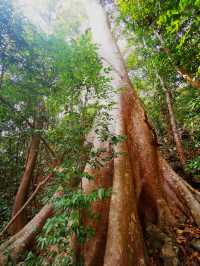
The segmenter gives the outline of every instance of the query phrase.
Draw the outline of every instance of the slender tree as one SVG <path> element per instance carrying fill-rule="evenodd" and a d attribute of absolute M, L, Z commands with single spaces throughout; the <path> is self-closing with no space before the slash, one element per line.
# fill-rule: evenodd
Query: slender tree
<path fill-rule="evenodd" d="M 186 161 L 184 149 L 182 144 L 180 136 L 177 129 L 176 120 L 174 114 L 172 100 L 172 96 L 171 91 L 167 88 L 166 87 L 163 80 L 160 75 L 157 74 L 157 76 L 161 84 L 161 85 L 166 97 L 167 106 L 169 114 L 170 123 L 174 140 L 175 141 L 177 153 L 181 164 L 183 168 L 184 168 Z"/>
<path fill-rule="evenodd" d="M 13 209 L 12 216 L 15 216 L 18 211 L 22 208 L 27 199 L 34 170 L 36 163 L 37 157 L 39 150 L 40 141 L 41 139 L 39 133 L 33 133 L 33 135 L 31 139 L 29 148 L 28 149 L 24 172 L 16 195 Z M 27 222 L 27 216 L 25 212 L 23 210 L 12 225 L 12 229 L 11 230 L 12 234 L 14 234 L 21 230 L 26 224 Z M 42 130 L 44 122 L 42 121 L 44 112 L 44 105 L 41 101 L 37 107 L 35 118 L 35 125 L 34 130 Z"/>

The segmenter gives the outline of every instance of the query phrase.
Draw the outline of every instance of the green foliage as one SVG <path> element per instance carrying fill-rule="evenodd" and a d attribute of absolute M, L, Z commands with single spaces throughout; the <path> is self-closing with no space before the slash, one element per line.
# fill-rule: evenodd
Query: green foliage
<path fill-rule="evenodd" d="M 4 227 L 7 222 L 8 222 L 10 215 L 10 209 L 6 200 L 4 199 L 6 198 L 1 197 L 0 200 L 0 218 L 1 216 L 0 221 L 1 223 L 0 228 L 0 232 Z"/>
<path fill-rule="evenodd" d="M 181 124 L 190 131 L 191 136 L 196 139 L 197 143 L 200 139 L 199 125 L 200 121 L 200 95 L 198 91 L 194 89 L 191 89 L 185 88 L 178 91 L 177 90 L 175 101 L 175 105 L 174 105 L 177 115 L 177 117 Z"/>
<path fill-rule="evenodd" d="M 198 156 L 192 160 L 188 161 L 187 165 L 187 169 L 191 171 L 195 170 L 196 171 L 200 171 L 200 156 Z M 200 178 L 200 175 L 199 176 Z"/>
<path fill-rule="evenodd" d="M 134 30 L 139 36 L 146 37 L 154 44 L 154 50 L 158 46 L 165 48 L 169 48 L 171 58 L 174 64 L 182 67 L 194 77 L 199 77 L 199 32 L 200 27 L 199 12 L 199 1 L 182 0 L 170 1 L 161 1 L 153 0 L 149 1 L 137 0 L 133 0 L 127 1 L 119 0 L 118 3 L 121 13 L 123 19 L 126 23 L 129 29 Z M 161 36 L 157 39 L 156 31 Z M 162 49 L 158 52 L 162 53 Z"/>
<path fill-rule="evenodd" d="M 25 265 L 31 266 L 42 265 L 42 257 L 38 256 L 32 252 L 30 251 L 27 255 L 24 261 Z"/>
<path fill-rule="evenodd" d="M 63 198 L 56 199 L 54 203 L 56 215 L 47 221 L 43 233 L 38 239 L 38 246 L 47 256 L 49 263 L 56 265 L 71 265 L 73 253 L 68 242 L 73 233 L 81 243 L 94 234 L 92 228 L 85 228 L 81 220 L 80 212 L 87 209 L 92 219 L 98 219 L 97 215 L 90 212 L 90 204 L 96 200 L 103 200 L 110 195 L 110 191 L 100 188 L 88 195 L 84 195 L 78 188 L 82 178 L 92 179 L 93 177 L 83 173 L 84 166 L 87 162 L 94 166 L 102 166 L 111 159 L 101 156 L 105 151 L 94 151 L 90 144 L 84 145 L 86 137 L 94 122 L 98 124 L 98 128 L 101 133 L 106 135 L 108 130 L 105 126 L 109 121 L 108 113 L 111 108 L 112 103 L 105 103 L 104 99 L 109 97 L 111 90 L 110 79 L 105 76 L 111 70 L 104 68 L 97 54 L 97 47 L 93 44 L 89 33 L 85 33 L 67 41 L 65 36 L 61 33 L 47 35 L 37 30 L 20 14 L 16 12 L 10 1 L 1 1 L 0 6 L 0 24 L 1 30 L 0 73 L 0 99 L 1 103 L 0 110 L 0 172 L 5 184 L 1 192 L 7 187 L 12 187 L 6 197 L 13 198 L 15 192 L 24 168 L 29 142 L 33 134 L 37 134 L 43 138 L 61 162 L 58 166 L 53 169 L 54 158 L 45 144 L 41 140 L 39 155 L 33 176 L 35 181 L 40 176 L 45 176 L 51 172 L 55 176 L 43 193 L 38 196 L 37 201 L 44 203 L 48 202 L 59 186 L 63 186 L 65 189 Z M 25 259 L 26 265 L 40 265 L 45 261 L 39 256 L 29 253 Z M 109 136 L 116 143 L 122 141 L 122 137 Z M 38 210 L 32 207 L 29 216 L 34 215 Z M 96 114 L 98 114 L 99 119 L 94 121 Z M 58 250 L 48 250 L 55 246 Z M 38 126 L 38 121 L 42 123 L 42 127 Z M 43 109 L 37 109 L 41 105 Z"/>
<path fill-rule="evenodd" d="M 48 36 L 37 30 L 20 14 L 13 7 L 11 1 L 6 1 L 2 0 L 0 4 L 0 25 L 1 29 L 0 56 L 0 99 L 1 103 L 0 110 L 0 172 L 3 180 L 5 180 L 5 187 L 14 182 L 15 186 L 12 186 L 11 197 L 12 197 L 18 183 L 23 170 L 26 153 L 30 137 L 35 133 L 42 135 L 57 154 L 66 154 L 65 161 L 74 162 L 83 152 L 82 148 L 85 137 L 89 130 L 96 114 L 101 107 L 99 103 L 105 96 L 106 92 L 109 87 L 109 80 L 102 73 L 109 71 L 104 69 L 96 53 L 97 47 L 91 43 L 89 34 L 85 34 L 67 42 L 60 34 Z M 43 151 L 38 166 L 39 170 L 43 168 L 46 172 L 46 166 L 50 158 L 44 153 L 45 149 L 42 143 L 41 151 Z M 43 129 L 31 128 L 27 122 L 28 121 L 34 124 L 37 116 L 43 121 Z M 45 110 L 38 115 L 37 110 L 38 102 L 43 102 Z"/>
<path fill-rule="evenodd" d="M 80 244 L 82 244 L 88 239 L 92 237 L 95 233 L 92 227 L 87 227 L 83 226 L 81 219 L 81 214 L 83 210 L 87 210 L 88 214 L 91 219 L 100 219 L 99 215 L 92 213 L 90 209 L 91 203 L 97 200 L 103 200 L 110 196 L 111 190 L 106 190 L 103 188 L 99 188 L 99 189 L 89 194 L 83 194 L 81 190 L 66 190 L 63 196 L 54 200 L 54 206 L 56 214 L 52 218 L 48 219 L 43 229 L 43 234 L 38 237 L 38 247 L 46 253 L 45 259 L 50 262 L 54 265 L 58 265 L 55 263 L 62 263 L 63 258 L 67 259 L 64 265 L 72 265 L 73 256 L 73 252 L 74 252 L 71 248 L 70 242 L 73 235 L 75 235 Z M 31 259 L 30 254 L 26 259 Z M 60 254 L 63 254 L 62 257 L 58 258 Z"/>
<path fill-rule="evenodd" d="M 172 98 L 174 113 L 178 129 L 187 154 L 191 159 L 190 152 L 194 156 L 198 152 L 200 132 L 199 129 L 200 118 L 199 107 L 199 90 L 193 88 L 184 82 L 183 78 L 177 74 L 177 68 L 181 68 L 182 70 L 193 78 L 199 79 L 199 31 L 200 27 L 199 12 L 199 1 L 183 0 L 170 1 L 144 0 L 129 0 L 131 1 L 118 0 L 117 3 L 120 10 L 120 18 L 125 24 L 123 31 L 128 40 L 128 46 L 134 48 L 127 59 L 127 65 L 135 85 L 158 135 L 159 140 L 162 144 L 162 148 L 167 150 L 169 155 L 174 148 L 174 143 L 170 137 L 170 124 L 165 93 L 158 77 L 158 74 L 162 79 L 166 88 L 170 91 Z M 195 167 L 191 160 L 190 168 L 188 165 L 188 169 L 192 174 L 192 166 Z"/>

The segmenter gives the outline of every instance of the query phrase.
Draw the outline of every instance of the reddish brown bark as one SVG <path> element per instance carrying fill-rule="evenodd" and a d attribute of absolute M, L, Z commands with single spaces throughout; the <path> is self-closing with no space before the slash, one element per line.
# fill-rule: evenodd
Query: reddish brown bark
<path fill-rule="evenodd" d="M 35 217 L 21 230 L 7 241 L 0 246 L 0 265 L 7 265 L 9 257 L 10 258 L 12 259 L 14 263 L 18 260 L 22 253 L 29 247 L 31 243 L 42 228 L 46 221 L 53 213 L 53 205 L 54 204 L 50 203 L 45 205 Z M 60 188 L 54 195 L 54 197 L 59 197 L 62 195 L 62 191 Z"/>
<path fill-rule="evenodd" d="M 30 247 L 33 241 L 40 231 L 48 218 L 52 216 L 54 212 L 53 205 L 54 204 L 50 203 L 45 205 L 35 217 L 31 220 L 17 233 L 9 239 L 3 243 L 0 247 L 0 265 L 7 265 L 9 258 L 13 260 L 14 264 L 17 261 L 25 250 Z M 82 172 L 84 170 L 86 161 L 88 160 L 88 156 L 85 154 L 81 158 L 80 169 L 78 169 Z M 62 160 L 55 159 L 50 165 L 51 169 L 57 167 L 64 159 L 64 154 Z M 62 188 L 60 186 L 53 196 L 53 198 L 62 196 L 63 192 Z M 92 133 L 87 139 L 83 145 L 86 147 L 90 146 L 90 141 L 93 141 Z M 22 208 L 26 207 L 28 203 L 32 200 L 32 196 L 34 197 L 38 190 L 39 190 L 40 186 L 38 186 L 35 191 L 30 198 L 25 204 Z M 77 180 L 71 182 L 67 185 L 73 187 L 76 186 L 77 188 Z M 49 174 L 43 181 L 48 181 L 52 174 Z M 108 178 L 107 182 L 111 182 L 112 178 Z M 109 172 L 109 176 L 110 175 L 109 171 L 105 169 L 104 173 Z M 41 180 L 41 184 L 43 184 Z"/>
<path fill-rule="evenodd" d="M 18 217 L 25 209 L 33 200 L 36 196 L 40 190 L 43 185 L 46 184 L 53 175 L 52 173 L 50 174 L 46 177 L 46 178 L 39 182 L 39 183 L 34 191 L 22 207 L 11 219 L 0 234 L 0 237 L 4 235 L 4 234 L 15 221 Z"/>
<path fill-rule="evenodd" d="M 164 190 L 166 194 L 171 201 L 171 203 L 170 204 L 173 210 L 177 210 L 176 209 L 172 207 L 176 205 L 180 205 L 184 206 L 184 210 L 179 209 L 181 212 L 182 217 L 180 216 L 179 215 L 179 219 L 186 217 L 188 217 L 192 219 L 199 227 L 200 225 L 200 192 L 199 192 L 194 189 L 175 173 L 166 161 L 160 156 L 159 160 L 160 162 L 160 167 L 161 167 L 164 179 Z M 175 202 L 174 199 L 171 195 L 167 194 L 167 187 L 169 187 L 173 188 L 174 194 L 176 195 L 177 199 Z"/>
<path fill-rule="evenodd" d="M 106 199 L 103 201 L 99 200 L 92 204 L 92 209 L 93 213 L 99 215 L 99 219 L 93 219 L 89 218 L 88 212 L 84 210 L 83 218 L 83 222 L 88 226 L 92 226 L 95 231 L 95 237 L 87 241 L 85 245 L 81 248 L 81 252 L 84 258 L 86 265 L 102 265 L 105 248 L 108 223 L 109 205 L 110 199 Z M 105 163 L 103 167 L 99 168 L 92 167 L 88 164 L 85 169 L 88 174 L 95 177 L 94 182 L 93 180 L 83 179 L 82 182 L 82 188 L 85 193 L 89 193 L 101 187 L 108 188 L 112 187 L 113 171 L 113 160 L 108 161 L 110 162 Z M 94 149 L 105 149 L 105 151 L 101 154 L 99 159 L 102 159 L 112 155 L 108 143 L 102 143 L 97 139 L 93 140 Z"/>
<path fill-rule="evenodd" d="M 40 140 L 39 136 L 35 134 L 32 138 L 29 149 L 28 153 L 24 172 L 16 195 L 12 213 L 12 216 L 15 216 L 16 214 L 22 207 L 26 201 L 32 177 L 32 176 L 37 158 L 39 148 Z M 24 227 L 27 221 L 27 217 L 25 211 L 24 211 L 20 213 L 20 214 L 15 220 L 15 221 L 12 225 L 10 232 L 13 234 L 17 233 L 18 231 Z"/>
<path fill-rule="evenodd" d="M 103 245 L 100 252 L 89 253 L 85 248 L 89 243 L 84 244 L 83 252 L 85 259 L 85 265 L 146 265 L 147 261 L 145 254 L 145 243 L 143 239 L 143 234 L 151 224 L 157 227 L 159 232 L 166 231 L 169 235 L 163 245 L 162 253 L 166 255 L 166 246 L 170 249 L 171 254 L 175 254 L 172 245 L 170 227 L 181 220 L 187 218 L 191 215 L 194 222 L 199 223 L 199 216 L 198 212 L 200 205 L 198 199 L 194 197 L 190 187 L 181 178 L 177 177 L 167 163 L 160 158 L 156 137 L 154 132 L 149 122 L 138 97 L 134 91 L 123 63 L 118 47 L 114 41 L 109 29 L 107 20 L 97 1 L 89 2 L 88 8 L 94 39 L 100 45 L 100 56 L 104 58 L 106 62 L 113 66 L 113 72 L 111 73 L 113 86 L 120 89 L 115 109 L 112 115 L 116 121 L 114 129 L 115 134 L 121 134 L 127 137 L 126 141 L 117 145 L 114 150 L 124 152 L 114 159 L 113 182 L 113 192 L 109 205 L 101 208 L 109 208 L 108 227 L 107 235 L 98 233 L 93 237 L 92 241 L 97 242 L 99 238 L 104 238 L 105 250 Z M 172 263 L 177 262 L 177 259 L 167 258 Z M 187 211 L 184 210 L 184 205 L 187 205 Z M 86 227 L 90 221 L 85 221 Z M 192 199 L 196 201 L 193 206 Z M 97 179 L 95 179 L 96 185 L 98 185 Z M 90 249 L 93 249 L 91 241 Z M 176 181 L 179 179 L 180 184 Z"/>
<path fill-rule="evenodd" d="M 114 159 L 113 193 L 111 197 L 108 228 L 105 256 L 104 257 L 104 264 L 100 265 L 145 265 L 144 256 L 144 249 L 143 242 L 137 209 L 137 198 L 134 190 L 133 175 L 133 169 L 131 164 L 131 160 L 128 149 L 128 141 L 124 141 L 116 146 L 115 151 L 121 155 Z M 118 111 L 116 130 L 116 135 L 126 135 L 126 130 L 123 116 L 125 110 L 122 104 Z"/>
<path fill-rule="evenodd" d="M 165 91 L 167 104 L 169 113 L 171 126 L 173 134 L 174 139 L 175 141 L 177 153 L 182 166 L 184 167 L 186 162 L 185 153 L 181 140 L 180 136 L 178 132 L 175 118 L 173 110 L 172 101 L 171 93 L 168 89 Z"/>
<path fill-rule="evenodd" d="M 168 109 L 169 108 L 165 107 L 161 102 L 160 107 L 160 109 L 162 117 L 162 119 L 163 119 L 165 123 L 166 133 L 166 140 L 165 142 L 169 143 L 167 144 L 171 146 L 174 142 L 173 138 L 172 129 L 170 123 L 170 119 Z"/>
<path fill-rule="evenodd" d="M 25 169 L 23 174 L 21 180 L 15 199 L 12 212 L 12 217 L 14 217 L 18 211 L 22 208 L 25 203 L 27 199 L 32 178 L 38 155 L 41 138 L 39 134 L 34 132 L 32 137 L 28 151 L 25 165 Z M 35 114 L 33 129 L 36 130 L 41 130 L 43 127 L 43 113 L 45 110 L 44 104 L 41 100 L 37 105 L 36 109 Z M 24 227 L 27 222 L 27 217 L 26 210 L 23 210 L 17 217 L 12 225 L 10 229 L 10 233 L 13 234 L 17 233 L 20 230 Z"/>

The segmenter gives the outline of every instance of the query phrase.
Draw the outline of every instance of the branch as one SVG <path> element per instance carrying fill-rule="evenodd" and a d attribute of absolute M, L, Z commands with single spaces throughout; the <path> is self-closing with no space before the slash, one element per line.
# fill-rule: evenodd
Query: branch
<path fill-rule="evenodd" d="M 106 58 L 102 57 L 102 58 L 106 63 L 110 65 L 113 70 L 117 73 L 122 80 L 123 80 L 123 76 L 121 75 L 120 71 L 113 66 L 111 62 L 109 62 Z"/>
<path fill-rule="evenodd" d="M 7 230 L 13 223 L 16 219 L 23 211 L 34 198 L 42 186 L 52 177 L 52 173 L 48 175 L 44 180 L 39 183 L 35 190 L 31 195 L 29 198 L 21 208 L 12 218 L 10 221 L 5 227 L 0 234 L 0 238 L 4 235 Z"/>
<path fill-rule="evenodd" d="M 55 152 L 50 146 L 45 139 L 41 136 L 39 136 L 44 145 L 45 145 L 52 156 L 59 161 L 59 158 Z"/>
<path fill-rule="evenodd" d="M 175 67 L 177 73 L 188 83 L 194 88 L 198 89 L 199 91 L 200 89 L 200 80 L 194 78 L 193 79 L 189 73 L 188 73 L 183 69 L 182 68 L 175 65 L 174 67 Z M 157 31 L 154 31 L 154 33 L 160 42 L 163 47 L 160 48 L 168 55 L 168 56 L 171 62 L 173 63 L 173 61 L 171 57 L 171 52 L 169 48 L 164 47 L 164 41 L 161 36 Z"/>

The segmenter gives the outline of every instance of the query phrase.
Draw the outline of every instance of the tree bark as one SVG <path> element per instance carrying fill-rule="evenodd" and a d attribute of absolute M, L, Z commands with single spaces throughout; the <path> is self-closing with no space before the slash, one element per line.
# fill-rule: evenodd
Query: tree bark
<path fill-rule="evenodd" d="M 34 191 L 22 207 L 11 219 L 7 225 L 5 227 L 0 234 L 0 237 L 4 235 L 4 234 L 15 221 L 18 217 L 25 209 L 33 200 L 38 193 L 42 186 L 46 184 L 53 175 L 52 173 L 50 174 L 46 177 L 46 178 L 39 182 L 39 183 Z"/>
<path fill-rule="evenodd" d="M 93 180 L 83 180 L 82 187 L 84 192 L 88 193 L 99 187 L 113 187 L 111 198 L 104 201 L 98 201 L 93 203 L 91 207 L 94 213 L 100 213 L 100 219 L 92 222 L 84 211 L 82 219 L 85 225 L 92 225 L 96 231 L 95 235 L 84 243 L 77 255 L 81 254 L 84 258 L 86 266 L 110 266 L 114 265 L 119 266 L 139 266 L 148 264 L 148 259 L 145 238 L 149 226 L 156 227 L 159 232 L 165 232 L 168 236 L 172 237 L 171 226 L 189 217 L 197 224 L 200 225 L 200 196 L 198 192 L 194 190 L 176 174 L 162 157 L 159 152 L 157 143 L 156 136 L 148 120 L 142 105 L 131 84 L 119 50 L 112 36 L 108 22 L 104 12 L 97 0 L 88 1 L 87 10 L 91 25 L 94 41 L 100 45 L 99 52 L 101 57 L 106 58 L 106 61 L 114 67 L 110 74 L 112 78 L 112 86 L 119 91 L 117 94 L 113 93 L 113 99 L 116 103 L 110 115 L 112 119 L 112 123 L 110 126 L 110 132 L 118 136 L 126 136 L 125 140 L 112 147 L 118 155 L 98 169 L 87 165 L 85 171 L 96 178 Z M 27 245 L 29 239 L 26 234 L 27 225 L 23 229 L 6 244 L 1 247 L 0 251 L 4 251 L 6 247 L 12 247 L 12 257 L 16 258 L 22 250 L 20 246 Z M 108 156 L 110 153 L 110 144 L 106 142 L 99 142 L 96 135 L 93 141 L 94 148 L 105 148 Z M 172 260 L 174 257 L 174 250 L 170 249 L 173 258 L 167 258 L 170 265 L 176 265 Z M 31 228 L 36 224 L 31 223 Z M 17 242 L 17 253 L 15 246 Z M 164 241 L 163 248 L 166 246 Z"/>
<path fill-rule="evenodd" d="M 165 93 L 168 110 L 169 114 L 170 122 L 172 130 L 173 136 L 176 146 L 177 153 L 181 164 L 184 169 L 184 167 L 186 162 L 185 153 L 181 140 L 179 133 L 178 133 L 176 121 L 174 114 L 172 100 L 172 96 L 170 91 L 167 87 L 166 89 L 163 79 L 159 76 L 161 75 L 157 75 L 159 79 L 164 92 Z"/>
<path fill-rule="evenodd" d="M 22 208 L 27 199 L 28 194 L 33 174 L 33 173 L 37 159 L 41 139 L 39 134 L 34 132 L 32 137 L 28 151 L 25 165 L 25 169 L 15 198 L 12 214 L 12 217 L 14 217 L 18 211 Z M 27 216 L 24 209 L 18 216 L 15 220 L 10 229 L 10 233 L 13 234 L 17 233 L 19 231 L 24 227 L 27 222 Z M 39 102 L 36 108 L 36 114 L 35 121 L 34 130 L 41 130 L 43 127 L 43 119 L 42 114 L 44 111 L 44 107 L 43 102 Z"/>
<path fill-rule="evenodd" d="M 107 266 L 112 265 L 146 265 L 148 261 L 144 239 L 144 235 L 149 225 L 154 225 L 162 232 L 167 232 L 171 238 L 171 226 L 191 215 L 195 223 L 200 224 L 198 211 L 200 210 L 199 195 L 195 197 L 189 185 L 176 175 L 167 163 L 162 159 L 158 149 L 157 141 L 155 133 L 148 120 L 142 105 L 131 84 L 121 55 L 118 47 L 111 33 L 108 21 L 102 8 L 98 1 L 88 1 L 87 9 L 94 40 L 99 46 L 99 53 L 102 58 L 112 66 L 112 70 L 110 74 L 112 78 L 112 86 L 118 90 L 118 94 L 113 96 L 116 104 L 111 115 L 115 123 L 111 130 L 114 134 L 126 136 L 126 140 L 113 148 L 120 154 L 113 162 L 113 191 L 109 205 L 102 205 L 103 212 L 109 212 L 107 235 L 105 229 L 100 235 L 99 231 L 94 237 L 84 244 L 82 251 L 86 266 L 99 265 Z M 90 252 L 93 248 L 91 244 L 99 242 L 103 238 L 105 243 L 101 242 L 101 250 L 98 252 Z M 98 177 L 93 181 L 88 181 L 87 189 L 94 187 L 94 181 L 98 188 Z M 171 245 L 171 251 L 175 257 L 175 251 Z M 166 258 L 171 261 L 171 265 L 175 265 L 171 258 Z M 89 222 L 88 220 L 84 222 L 87 227 Z M 188 212 L 183 211 L 185 206 Z M 84 247 L 90 247 L 90 251 Z M 195 201 L 194 205 L 191 201 Z"/>
<path fill-rule="evenodd" d="M 44 206 L 40 211 L 30 222 L 26 224 L 26 226 L 8 240 L 1 245 L 0 248 L 0 265 L 6 265 L 9 261 L 10 258 L 14 264 L 15 263 L 16 263 L 20 257 L 22 253 L 30 247 L 30 245 L 42 228 L 45 223 L 47 219 L 53 215 L 53 205 L 54 204 L 50 203 Z M 53 197 L 59 197 L 62 195 L 62 191 L 60 188 L 54 195 Z"/>
<path fill-rule="evenodd" d="M 16 263 L 20 258 L 23 252 L 27 250 L 31 245 L 36 236 L 38 235 L 46 221 L 49 218 L 54 214 L 54 210 L 53 205 L 50 201 L 54 198 L 60 197 L 63 195 L 63 191 L 62 187 L 59 187 L 48 204 L 43 207 L 36 216 L 31 219 L 22 229 L 2 244 L 0 246 L 0 265 L 7 265 L 9 259 L 11 259 L 13 263 Z M 84 155 L 80 164 L 80 173 L 84 170 L 87 159 L 88 161 L 88 156 Z M 90 147 L 90 145 L 93 140 L 93 134 L 90 134 L 87 139 L 83 145 L 86 147 Z M 64 154 L 61 160 L 54 160 L 52 166 L 50 167 L 54 168 L 60 164 L 64 159 Z M 77 180 L 72 180 L 68 185 L 73 187 L 76 186 L 77 188 Z M 49 179 L 47 175 L 46 180 Z M 109 180 L 105 182 L 110 182 Z M 26 206 L 29 203 L 27 202 Z"/>
<path fill-rule="evenodd" d="M 12 213 L 12 217 L 14 217 L 19 210 L 20 210 L 26 201 L 32 177 L 32 176 L 37 158 L 40 142 L 40 138 L 38 135 L 34 135 L 32 138 L 29 149 L 28 153 L 24 172 L 16 195 Z M 15 220 L 15 221 L 10 228 L 10 232 L 13 234 L 17 233 L 20 230 L 24 227 L 27 221 L 27 216 L 25 212 L 26 211 L 24 211 L 20 213 L 20 214 Z"/>

